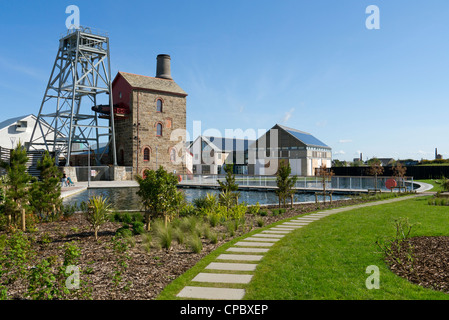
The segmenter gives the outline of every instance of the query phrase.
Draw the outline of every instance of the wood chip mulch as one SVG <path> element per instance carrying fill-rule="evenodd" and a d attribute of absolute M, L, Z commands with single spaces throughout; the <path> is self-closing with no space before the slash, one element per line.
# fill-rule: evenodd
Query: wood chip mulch
<path fill-rule="evenodd" d="M 423 287 L 445 292 L 449 294 L 449 237 L 445 236 L 430 237 L 422 236 L 408 239 L 404 245 L 411 245 L 412 251 L 412 259 L 405 257 L 405 249 L 399 256 L 403 259 L 400 261 L 407 261 L 406 266 L 390 262 L 390 269 L 395 273 L 413 283 Z"/>
<path fill-rule="evenodd" d="M 151 248 L 149 252 L 143 249 L 143 240 L 141 235 L 134 236 L 135 244 L 128 251 L 131 259 L 128 263 L 129 267 L 124 275 L 120 287 L 116 288 L 112 282 L 112 277 L 116 263 L 116 257 L 111 245 L 111 241 L 117 229 L 121 227 L 120 223 L 109 222 L 101 227 L 97 242 L 82 214 L 76 213 L 70 219 L 47 223 L 41 223 L 37 225 L 38 231 L 27 234 L 34 239 L 33 246 L 37 253 L 38 260 L 51 256 L 63 256 L 62 246 L 66 243 L 75 240 L 82 251 L 79 266 L 81 270 L 89 270 L 88 279 L 92 288 L 91 299 L 96 300 L 154 300 L 165 286 L 192 267 L 205 256 L 223 244 L 238 236 L 258 228 L 256 218 L 262 218 L 265 226 L 274 222 L 317 210 L 317 206 L 313 204 L 300 204 L 280 215 L 272 215 L 269 207 L 260 209 L 268 211 L 268 215 L 262 217 L 246 214 L 246 229 L 241 228 L 232 238 L 228 234 L 225 239 L 219 238 L 218 243 L 212 244 L 208 239 L 203 239 L 203 250 L 199 253 L 194 253 L 184 245 L 179 245 L 174 239 L 170 250 Z M 25 279 L 18 279 L 7 286 L 9 299 L 21 299 L 26 298 L 25 294 L 27 286 Z M 359 204 L 367 200 L 352 199 L 336 201 L 325 206 L 321 204 L 320 209 Z M 45 237 L 46 241 L 42 241 Z"/>

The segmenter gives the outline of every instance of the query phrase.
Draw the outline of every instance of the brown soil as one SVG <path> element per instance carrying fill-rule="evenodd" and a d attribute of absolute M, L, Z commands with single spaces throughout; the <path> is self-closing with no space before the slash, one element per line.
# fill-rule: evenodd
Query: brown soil
<path fill-rule="evenodd" d="M 227 234 L 225 239 L 219 238 L 218 243 L 212 245 L 208 239 L 202 239 L 204 249 L 199 253 L 194 253 L 184 245 L 180 245 L 173 239 L 171 250 L 151 248 L 149 252 L 144 250 L 142 244 L 142 235 L 134 236 L 135 245 L 128 250 L 131 258 L 128 264 L 129 266 L 118 289 L 112 284 L 112 277 L 116 264 L 116 256 L 111 245 L 112 238 L 121 224 L 109 222 L 102 226 L 98 235 L 98 241 L 96 241 L 93 232 L 89 230 L 89 226 L 82 215 L 77 213 L 67 220 L 37 224 L 38 231 L 28 234 L 33 240 L 33 246 L 37 253 L 38 259 L 54 256 L 62 257 L 64 243 L 76 240 L 78 245 L 81 249 L 81 256 L 79 266 L 82 271 L 90 270 L 88 279 L 92 288 L 91 298 L 95 300 L 151 300 L 156 298 L 166 285 L 192 267 L 202 258 L 224 243 L 233 239 Z M 317 206 L 313 204 L 301 204 L 289 209 L 284 214 L 272 216 L 271 209 L 260 209 L 268 211 L 268 215 L 263 217 L 265 226 L 277 221 L 302 214 L 317 210 Z M 25 279 L 19 279 L 7 286 L 8 297 L 14 299 L 24 299 L 27 285 Z M 260 217 L 246 214 L 246 228 L 240 228 L 234 238 L 257 228 L 256 218 Z M 326 208 L 356 204 L 367 201 L 357 200 L 347 200 L 343 201 L 334 201 L 332 205 L 327 204 Z M 321 203 L 321 209 L 325 208 Z"/>
<path fill-rule="evenodd" d="M 410 238 L 404 246 L 410 244 L 412 248 L 413 258 L 410 263 L 404 266 L 389 260 L 390 267 L 393 272 L 415 284 L 428 288 L 449 293 L 449 237 L 444 236 L 434 237 L 422 237 Z M 404 254 L 405 250 L 402 250 L 401 258 L 403 262 L 407 260 Z"/>

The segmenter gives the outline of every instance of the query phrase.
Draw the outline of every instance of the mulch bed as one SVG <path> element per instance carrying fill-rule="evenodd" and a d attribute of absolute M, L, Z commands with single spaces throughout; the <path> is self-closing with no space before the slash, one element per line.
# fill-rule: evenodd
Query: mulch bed
<path fill-rule="evenodd" d="M 390 269 L 396 274 L 415 284 L 428 288 L 449 293 L 449 237 L 444 236 L 430 237 L 421 236 L 408 239 L 408 243 L 403 244 L 412 246 L 413 258 L 412 262 L 407 264 L 407 266 L 395 264 L 390 261 Z M 406 261 L 406 257 L 401 255 L 402 261 Z"/>
<path fill-rule="evenodd" d="M 95 300 L 151 300 L 156 298 L 166 285 L 195 265 L 198 261 L 224 243 L 234 238 L 257 228 L 256 218 L 264 218 L 264 226 L 280 220 L 317 210 L 316 204 L 300 204 L 280 215 L 272 215 L 269 207 L 260 209 L 268 211 L 268 215 L 262 217 L 247 214 L 246 218 L 248 227 L 238 232 L 232 237 L 227 236 L 223 241 L 220 237 L 217 244 L 211 244 L 209 240 L 203 238 L 203 250 L 199 253 L 194 253 L 184 245 L 179 245 L 174 239 L 170 250 L 152 248 L 149 252 L 144 250 L 142 244 L 142 236 L 138 235 L 134 237 L 135 245 L 128 250 L 131 257 L 128 268 L 121 283 L 121 287 L 117 288 L 112 284 L 112 277 L 116 263 L 116 257 L 111 245 L 111 241 L 117 229 L 121 227 L 120 223 L 109 222 L 102 226 L 99 233 L 98 241 L 95 241 L 94 233 L 89 230 L 89 226 L 82 215 L 78 213 L 73 215 L 70 219 L 47 223 L 41 223 L 37 225 L 38 231 L 27 234 L 34 239 L 33 246 L 37 252 L 40 259 L 56 255 L 62 257 L 64 243 L 76 240 L 82 254 L 80 260 L 79 266 L 81 270 L 90 269 L 88 277 L 93 288 L 91 298 Z M 23 299 L 26 291 L 26 281 L 19 279 L 7 286 L 8 297 L 12 299 Z M 328 204 L 324 207 L 322 203 L 319 209 L 357 204 L 368 201 L 366 200 L 353 199 L 347 200 L 333 201 L 332 205 Z M 130 288 L 124 289 L 125 285 Z"/>

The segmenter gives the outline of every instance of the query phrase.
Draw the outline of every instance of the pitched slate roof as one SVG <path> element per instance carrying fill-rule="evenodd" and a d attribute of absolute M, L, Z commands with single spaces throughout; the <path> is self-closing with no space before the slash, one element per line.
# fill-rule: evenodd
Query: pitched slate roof
<path fill-rule="evenodd" d="M 277 126 L 284 130 L 303 143 L 308 146 L 312 146 L 324 148 L 329 148 L 330 150 L 330 147 L 309 133 L 305 132 L 295 129 L 287 127 L 278 124 L 275 126 Z"/>
<path fill-rule="evenodd" d="M 226 152 L 231 152 L 235 151 L 240 152 L 248 150 L 249 145 L 256 141 L 244 139 L 231 138 L 215 137 L 208 136 L 210 137 L 203 137 L 210 141 L 218 150 Z"/>
<path fill-rule="evenodd" d="M 184 96 L 187 96 L 187 93 L 177 84 L 172 80 L 157 78 L 146 76 L 133 74 L 119 71 L 118 73 L 134 88 L 147 89 L 156 91 L 172 93 Z"/>

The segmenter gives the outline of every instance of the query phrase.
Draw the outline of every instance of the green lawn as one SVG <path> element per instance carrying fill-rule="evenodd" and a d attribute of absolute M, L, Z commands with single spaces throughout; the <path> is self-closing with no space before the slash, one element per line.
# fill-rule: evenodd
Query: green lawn
<path fill-rule="evenodd" d="M 441 300 L 449 298 L 448 294 L 423 288 L 413 284 L 391 272 L 385 263 L 375 242 L 380 237 L 393 237 L 395 233 L 393 222 L 395 218 L 409 217 L 410 223 L 420 223 L 412 232 L 412 236 L 432 236 L 449 235 L 449 212 L 447 207 L 427 205 L 428 196 L 415 199 L 400 201 L 394 203 L 356 209 L 323 218 L 291 233 L 275 244 L 258 264 L 255 274 L 249 285 L 241 285 L 247 292 L 245 299 L 252 300 L 336 300 L 401 300 L 426 299 Z M 175 295 L 212 261 L 239 239 L 235 239 L 219 248 L 200 261 L 191 269 L 168 285 L 157 299 L 177 299 Z M 366 268 L 373 265 L 380 269 L 380 288 L 368 290 L 365 283 L 370 274 L 366 274 Z"/>
<path fill-rule="evenodd" d="M 421 198 L 377 206 L 362 208 L 329 216 L 291 233 L 273 246 L 258 265 L 254 278 L 247 288 L 245 299 L 266 299 L 289 300 L 314 299 L 343 299 L 347 300 L 374 299 L 448 299 L 449 295 L 412 284 L 391 272 L 386 265 L 375 243 L 378 237 L 393 236 L 395 232 L 393 222 L 395 218 L 408 217 L 411 223 L 421 223 L 411 236 L 425 235 L 430 236 L 449 235 L 449 213 L 446 207 L 431 206 L 427 205 L 427 196 Z M 368 290 L 365 285 L 367 277 L 366 268 L 371 265 L 377 266 L 380 271 L 380 289 Z"/>
<path fill-rule="evenodd" d="M 444 191 L 440 183 L 438 182 L 441 180 L 437 179 L 427 179 L 423 180 L 417 180 L 415 181 L 427 183 L 432 185 L 434 186 L 433 189 L 432 189 L 428 191 L 433 192 Z"/>

